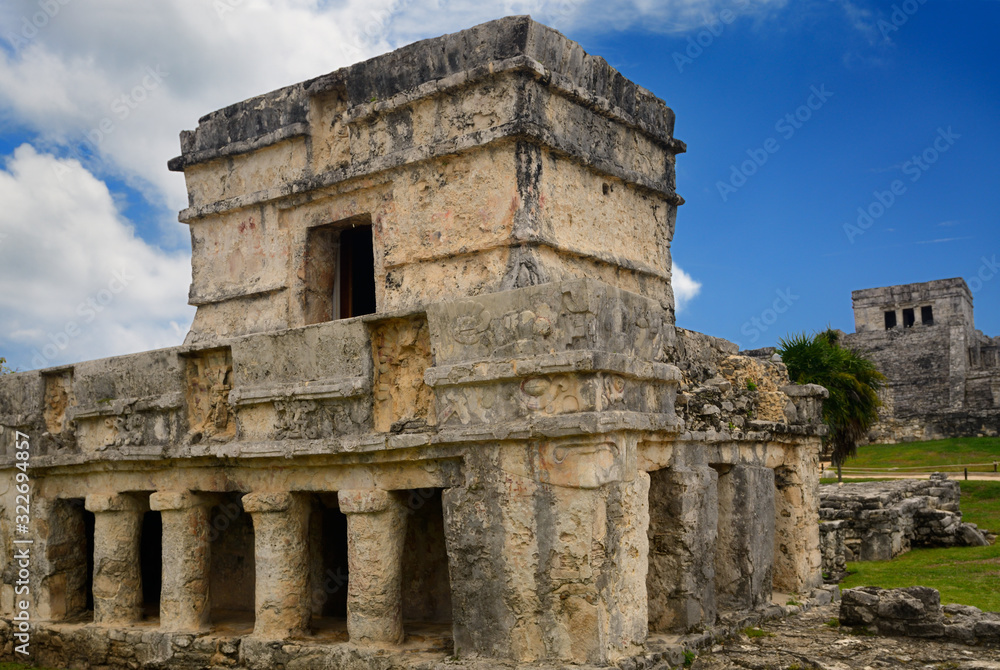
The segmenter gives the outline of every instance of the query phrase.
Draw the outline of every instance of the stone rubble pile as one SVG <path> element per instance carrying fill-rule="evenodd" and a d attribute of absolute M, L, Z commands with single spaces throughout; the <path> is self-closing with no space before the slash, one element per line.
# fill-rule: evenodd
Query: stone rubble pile
<path fill-rule="evenodd" d="M 842 591 L 839 619 L 842 626 L 865 627 L 882 635 L 928 638 L 942 638 L 965 644 L 993 646 L 1000 646 L 1000 613 L 983 611 L 971 606 L 952 604 L 941 607 L 939 591 L 927 587 L 916 586 L 900 589 L 884 589 L 877 587 L 864 587 Z"/>
<path fill-rule="evenodd" d="M 936 473 L 928 480 L 905 480 L 824 485 L 820 486 L 820 530 L 824 572 L 831 577 L 842 574 L 845 561 L 888 560 L 908 551 L 911 547 L 986 546 L 992 542 L 992 534 L 962 520 L 959 482 L 948 480 L 946 474 Z"/>

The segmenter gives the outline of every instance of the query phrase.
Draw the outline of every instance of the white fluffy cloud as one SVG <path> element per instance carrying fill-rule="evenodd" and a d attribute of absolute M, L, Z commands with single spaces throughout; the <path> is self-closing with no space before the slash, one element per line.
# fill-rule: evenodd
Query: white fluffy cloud
<path fill-rule="evenodd" d="M 185 253 L 166 254 L 136 237 L 127 221 L 120 215 L 105 184 L 91 175 L 77 161 L 56 159 L 25 144 L 17 149 L 0 172 L 0 232 L 0 314 L 0 350 L 14 366 L 26 369 L 180 344 L 194 313 L 186 304 L 186 291 L 190 281 L 190 261 Z"/>
<path fill-rule="evenodd" d="M 131 179 L 153 202 L 160 198 L 172 210 L 187 205 L 182 176 L 167 172 L 166 161 L 179 153 L 178 131 L 193 128 L 201 115 L 257 94 L 321 74 L 392 48 L 384 36 L 398 0 L 348 0 L 335 5 L 305 0 L 168 0 L 140 4 L 129 0 L 6 0 L 0 7 L 0 34 L 12 49 L 0 52 L 0 107 L 8 117 L 38 135 L 43 142 L 65 146 L 88 140 L 100 161 L 87 167 Z M 59 8 L 41 27 L 35 28 L 42 4 Z"/>
<path fill-rule="evenodd" d="M 695 280 L 678 266 L 675 263 L 672 267 L 672 284 L 675 300 L 675 310 L 680 313 L 691 300 L 695 298 L 699 293 L 701 289 L 701 283 Z"/>

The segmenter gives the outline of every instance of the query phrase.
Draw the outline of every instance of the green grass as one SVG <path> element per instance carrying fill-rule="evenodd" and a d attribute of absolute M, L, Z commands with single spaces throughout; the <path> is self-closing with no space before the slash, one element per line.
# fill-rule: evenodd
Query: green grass
<path fill-rule="evenodd" d="M 975 606 L 987 611 L 1000 611 L 1000 543 L 986 547 L 970 547 L 915 549 L 890 561 L 860 562 L 848 563 L 849 576 L 841 582 L 841 588 L 852 588 L 860 586 L 879 586 L 885 588 L 895 588 L 918 585 L 931 587 L 940 590 L 942 603 L 957 603 Z M 961 481 L 963 520 L 994 531 L 1000 531 L 1000 482 L 976 481 Z"/>
<path fill-rule="evenodd" d="M 956 466 L 964 464 L 987 463 L 991 465 L 970 469 L 970 471 L 992 471 L 992 463 L 1000 460 L 1000 438 L 992 437 L 980 437 L 978 438 L 954 438 L 922 442 L 914 442 L 886 445 L 867 445 L 859 447 L 857 457 L 849 460 L 844 464 L 845 468 L 896 468 L 919 467 L 932 470 L 939 466 L 946 470 L 945 466 Z"/>
<path fill-rule="evenodd" d="M 982 481 L 961 481 L 961 510 L 963 514 L 963 522 L 974 523 L 983 528 L 1000 533 L 1000 482 Z"/>
<path fill-rule="evenodd" d="M 0 670 L 54 670 L 47 668 L 42 668 L 38 666 L 30 666 L 17 663 L 5 662 L 0 662 Z"/>

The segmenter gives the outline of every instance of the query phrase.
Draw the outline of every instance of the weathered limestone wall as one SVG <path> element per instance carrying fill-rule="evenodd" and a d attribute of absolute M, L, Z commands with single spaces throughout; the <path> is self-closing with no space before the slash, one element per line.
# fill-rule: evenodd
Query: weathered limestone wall
<path fill-rule="evenodd" d="M 205 630 L 206 578 L 209 630 L 223 622 L 258 639 L 281 639 L 311 630 L 326 612 L 316 608 L 343 587 L 342 575 L 316 559 L 315 503 L 347 514 L 346 549 L 363 553 L 349 563 L 348 600 L 380 592 L 387 600 L 359 604 L 347 621 L 350 639 L 377 646 L 395 643 L 413 618 L 452 624 L 459 657 L 492 657 L 523 661 L 609 662 L 642 652 L 648 630 L 680 631 L 713 626 L 719 606 L 745 611 L 765 604 L 771 586 L 806 593 L 820 582 L 814 494 L 808 470 L 817 470 L 819 389 L 785 387 L 785 392 L 712 385 L 719 408 L 735 418 L 739 399 L 756 415 L 761 400 L 783 409 L 784 423 L 748 418 L 740 430 L 696 419 L 681 423 L 674 408 L 677 389 L 704 388 L 706 380 L 761 365 L 775 384 L 781 380 L 777 363 L 741 363 L 726 343 L 673 332 L 658 302 L 593 281 L 579 280 L 430 305 L 427 313 L 336 322 L 234 341 L 224 349 L 181 349 L 110 360 L 73 370 L 74 398 L 87 404 L 99 388 L 127 390 L 134 361 L 156 366 L 167 398 L 120 399 L 109 407 L 130 416 L 136 439 L 103 446 L 68 423 L 62 449 L 36 456 L 37 490 L 41 499 L 79 499 L 103 490 L 115 500 L 148 500 L 163 517 L 165 566 L 183 557 L 193 586 L 179 596 L 177 582 L 165 578 L 158 626 L 179 632 Z M 377 393 L 379 374 L 397 374 L 404 359 L 413 367 L 391 385 L 410 385 L 428 403 L 420 416 L 378 408 L 390 399 Z M 20 398 L 18 387 L 45 383 L 38 373 L 23 373 L 0 380 Z M 17 428 L 37 435 L 44 419 L 41 405 L 23 414 Z M 170 535 L 178 522 L 208 525 L 204 539 Z M 208 575 L 195 575 L 205 540 L 209 546 Z M 121 597 L 142 592 L 132 576 L 118 581 L 131 587 Z M 76 404 L 65 409 L 70 417 L 95 413 Z M 684 541 L 663 541 L 666 523 Z M 105 546 L 108 531 L 99 523 L 95 544 Z M 651 486 L 650 478 L 675 482 L 670 490 Z M 134 599 L 123 606 L 122 620 L 134 617 Z M 377 430 L 376 418 L 382 410 L 394 417 Z M 338 579 L 316 585 L 328 567 Z M 170 439 L 155 430 L 158 421 L 170 428 Z M 385 584 L 351 592 L 350 584 Z M 382 577 L 372 573 L 374 565 L 390 568 Z M 680 339 L 690 340 L 679 359 Z M 320 543 L 338 544 L 320 532 Z"/>
<path fill-rule="evenodd" d="M 588 276 L 658 299 L 672 316 L 669 249 L 678 198 L 674 189 L 674 158 L 685 146 L 672 137 L 673 114 L 663 103 L 557 33 L 520 16 L 463 32 L 442 50 L 442 39 L 410 45 L 403 50 L 238 104 L 202 118 L 197 130 L 182 134 L 183 154 L 170 165 L 186 174 L 191 206 L 180 215 L 192 228 L 193 268 L 191 303 L 199 307 L 188 343 L 205 343 L 218 338 L 297 327 L 310 323 L 306 264 L 308 231 L 322 225 L 350 225 L 362 219 L 373 226 L 377 311 L 411 309 L 430 302 Z M 428 62 L 435 78 L 411 67 L 414 62 Z"/>
<path fill-rule="evenodd" d="M 649 619 L 651 631 L 688 630 L 715 620 L 717 611 L 716 600 L 715 566 L 719 503 L 718 496 L 718 474 L 711 468 L 703 466 L 690 468 L 676 467 L 652 473 L 650 491 L 650 565 L 646 588 L 652 594 Z"/>
<path fill-rule="evenodd" d="M 852 291 L 852 299 L 854 306 L 856 333 L 885 331 L 884 311 L 897 311 L 897 327 L 903 328 L 902 309 L 915 309 L 916 327 L 922 326 L 920 306 L 931 306 L 935 323 L 966 326 L 971 329 L 973 322 L 972 295 L 963 279 L 955 278 L 919 283 Z"/>
<path fill-rule="evenodd" d="M 824 581 L 828 583 L 838 583 L 842 578 L 847 576 L 846 564 L 847 560 L 847 551 L 845 538 L 847 522 L 839 520 L 836 521 L 822 521 L 820 525 L 820 547 L 822 558 L 822 566 Z"/>
<path fill-rule="evenodd" d="M 595 487 L 593 482 L 551 484 L 537 479 L 503 472 L 481 480 L 477 486 L 445 491 L 445 505 L 454 605 L 456 653 L 515 658 L 530 661 L 556 657 L 583 663 L 599 663 L 639 651 L 647 632 L 645 564 L 649 477 L 638 472 L 632 482 L 611 482 Z M 569 468 L 585 470 L 587 464 L 582 460 Z M 610 445 L 594 444 L 597 455 Z M 502 447 L 492 457 L 505 460 Z"/>
<path fill-rule="evenodd" d="M 775 545 L 775 471 L 765 467 L 737 465 L 719 468 L 718 488 L 719 506 L 718 540 L 715 555 L 715 572 L 719 608 L 729 610 L 757 609 L 770 602 L 772 586 Z"/>
<path fill-rule="evenodd" d="M 93 573 L 93 513 L 85 511 L 83 498 L 71 499 L 37 499 L 34 506 L 40 533 L 47 538 L 45 551 L 35 553 L 39 568 L 32 576 L 34 583 L 29 586 L 41 596 L 37 602 L 38 616 L 53 620 L 71 619 L 93 609 L 92 577 Z M 2 608 L 5 613 L 14 612 L 15 588 L 14 580 L 11 575 L 4 578 Z M 8 524 L 3 524 L 3 544 L 7 550 L 3 557 L 13 556 L 13 534 Z M 88 513 L 90 517 L 88 534 Z"/>

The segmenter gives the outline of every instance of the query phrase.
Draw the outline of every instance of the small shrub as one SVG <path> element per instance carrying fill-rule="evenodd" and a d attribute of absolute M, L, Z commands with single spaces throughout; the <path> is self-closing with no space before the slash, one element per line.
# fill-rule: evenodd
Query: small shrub
<path fill-rule="evenodd" d="M 689 650 L 685 650 L 684 653 L 684 664 L 683 662 L 684 667 L 691 667 L 696 657 L 696 655 L 693 651 Z"/>
<path fill-rule="evenodd" d="M 839 628 L 841 624 L 838 618 L 834 617 L 825 622 L 824 625 L 833 628 Z"/>
<path fill-rule="evenodd" d="M 764 630 L 758 627 L 750 627 L 743 630 L 743 634 L 752 639 L 758 638 L 771 637 L 775 637 L 774 633 Z"/>
<path fill-rule="evenodd" d="M 757 386 L 756 382 L 751 379 L 748 379 L 746 383 L 747 389 L 747 390 L 752 392 L 757 390 L 758 386 Z"/>

